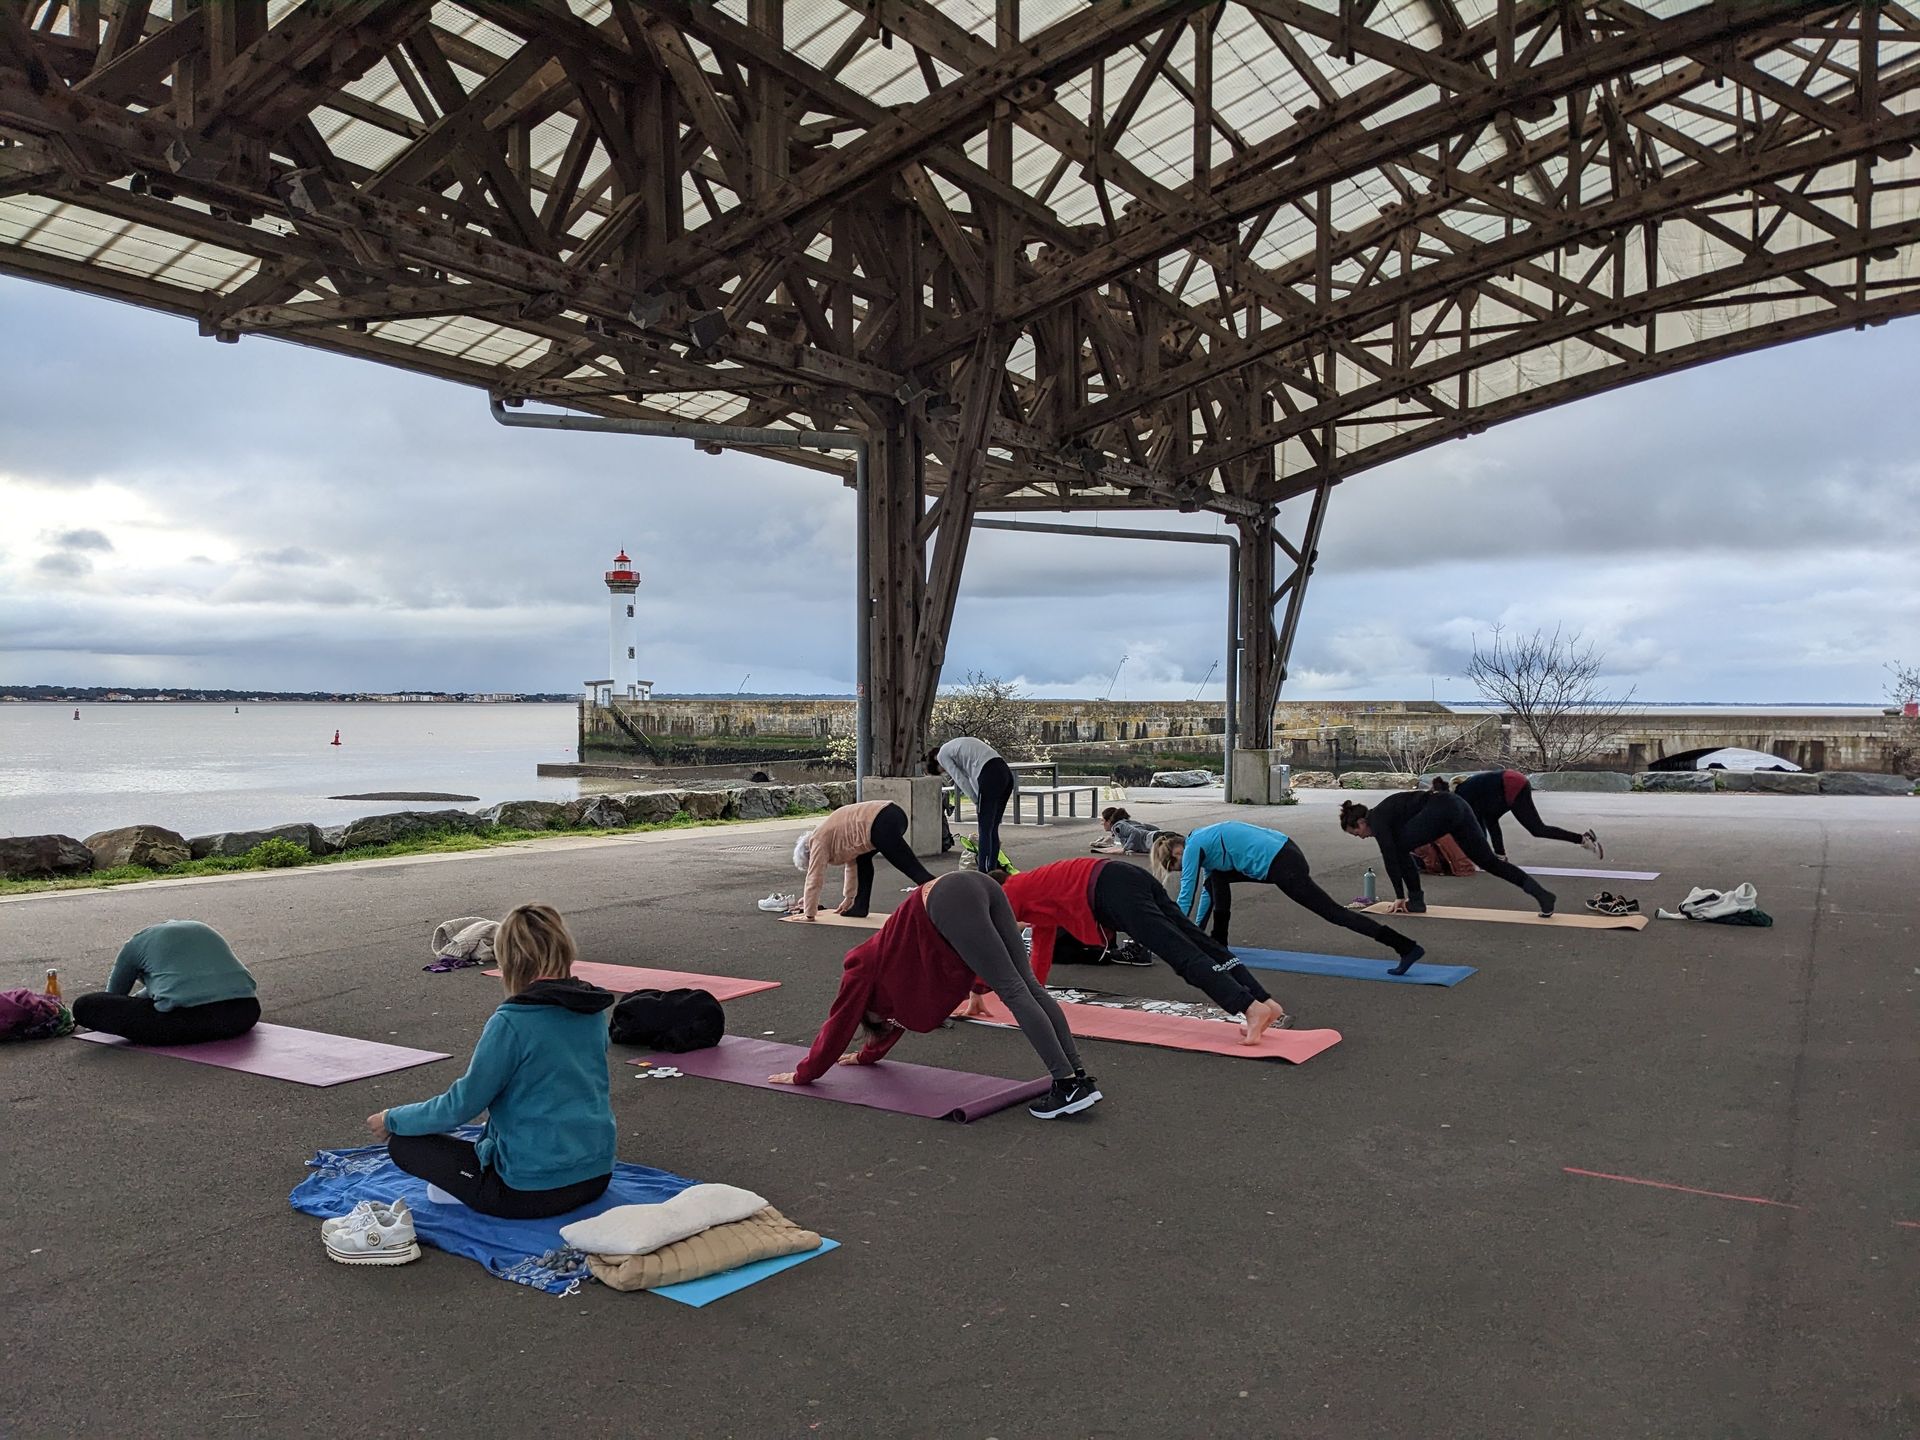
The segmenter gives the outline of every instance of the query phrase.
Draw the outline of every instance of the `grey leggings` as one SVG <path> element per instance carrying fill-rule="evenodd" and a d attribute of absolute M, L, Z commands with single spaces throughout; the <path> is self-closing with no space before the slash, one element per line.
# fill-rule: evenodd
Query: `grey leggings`
<path fill-rule="evenodd" d="M 925 907 L 930 922 L 972 972 L 1000 997 L 1055 1080 L 1065 1080 L 1084 1072 L 1076 1046 L 1057 1002 L 1033 975 L 1015 916 L 999 885 L 979 871 L 955 871 L 940 877 L 926 892 Z"/>

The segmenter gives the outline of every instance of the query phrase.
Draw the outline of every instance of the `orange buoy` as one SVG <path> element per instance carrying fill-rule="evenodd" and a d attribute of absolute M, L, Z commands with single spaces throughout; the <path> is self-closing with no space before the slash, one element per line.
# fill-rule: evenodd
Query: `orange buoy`
<path fill-rule="evenodd" d="M 340 732 L 337 728 L 331 744 L 334 746 L 340 746 L 342 743 L 340 736 Z"/>

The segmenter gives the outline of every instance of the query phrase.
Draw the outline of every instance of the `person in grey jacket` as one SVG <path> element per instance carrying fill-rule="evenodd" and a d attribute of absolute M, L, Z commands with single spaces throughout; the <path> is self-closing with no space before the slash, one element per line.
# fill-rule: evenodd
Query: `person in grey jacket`
<path fill-rule="evenodd" d="M 982 870 L 997 868 L 1000 859 L 1000 824 L 1017 786 L 1017 778 L 1009 765 L 994 748 L 976 737 L 957 737 L 926 754 L 927 773 L 936 775 L 944 771 L 962 795 L 975 804 L 979 820 L 979 855 Z"/>
<path fill-rule="evenodd" d="M 1159 833 L 1159 827 L 1132 819 L 1128 811 L 1120 807 L 1106 807 L 1100 813 L 1104 834 L 1090 848 L 1095 853 L 1118 853 L 1149 854 L 1154 836 Z"/>

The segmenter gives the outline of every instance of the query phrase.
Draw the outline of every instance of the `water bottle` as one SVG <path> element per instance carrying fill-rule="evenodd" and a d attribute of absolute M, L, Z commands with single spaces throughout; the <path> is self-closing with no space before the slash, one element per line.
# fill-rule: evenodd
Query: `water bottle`
<path fill-rule="evenodd" d="M 57 1000 L 63 999 L 57 968 L 51 968 L 46 969 L 44 991 L 47 996 Z"/>
<path fill-rule="evenodd" d="M 1377 886 L 1376 875 L 1373 867 L 1369 864 L 1363 875 L 1363 897 L 1366 903 L 1370 905 L 1377 902 Z"/>

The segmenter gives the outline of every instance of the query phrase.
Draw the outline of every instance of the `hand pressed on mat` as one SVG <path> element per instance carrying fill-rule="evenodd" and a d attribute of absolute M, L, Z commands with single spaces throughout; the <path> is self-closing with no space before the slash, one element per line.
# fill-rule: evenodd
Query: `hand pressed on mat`
<path fill-rule="evenodd" d="M 796 1073 L 789 1071 L 768 1076 L 768 1083 L 777 1084 L 798 1084 Z M 856 1065 L 864 1063 L 860 1060 L 858 1051 L 848 1051 L 835 1062 L 839 1065 Z"/>

